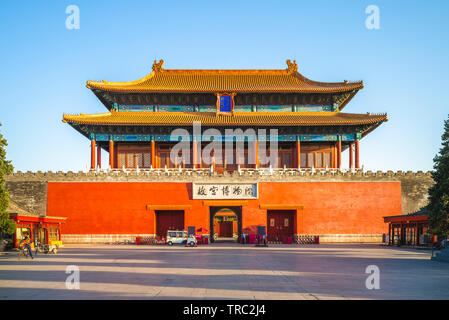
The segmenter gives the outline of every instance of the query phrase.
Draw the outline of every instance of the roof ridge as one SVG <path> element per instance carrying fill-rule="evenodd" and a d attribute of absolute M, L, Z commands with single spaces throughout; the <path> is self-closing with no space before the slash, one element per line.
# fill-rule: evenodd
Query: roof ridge
<path fill-rule="evenodd" d="M 87 87 L 91 89 L 96 89 L 108 91 L 145 92 L 163 92 L 167 91 L 172 92 L 219 92 L 223 91 L 244 92 L 273 92 L 277 91 L 288 92 L 337 92 L 346 91 L 363 88 L 363 81 L 322 82 L 312 80 L 299 73 L 296 61 L 287 60 L 287 69 L 163 69 L 164 60 L 161 59 L 158 63 L 155 59 L 151 73 L 138 80 L 123 82 L 110 82 L 106 80 L 99 81 L 87 80 Z M 202 76 L 206 78 L 189 79 L 188 76 Z M 232 79 L 222 78 L 236 76 L 237 78 Z M 210 77 L 217 77 L 217 79 L 209 78 Z M 265 76 L 269 78 L 258 78 Z M 274 79 L 269 77 L 274 75 Z"/>

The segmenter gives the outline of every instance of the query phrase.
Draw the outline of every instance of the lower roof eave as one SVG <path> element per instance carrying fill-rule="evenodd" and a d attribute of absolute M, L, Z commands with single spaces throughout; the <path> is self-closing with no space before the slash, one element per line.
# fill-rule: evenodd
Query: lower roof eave
<path fill-rule="evenodd" d="M 426 215 L 400 215 L 398 216 L 387 216 L 382 218 L 384 218 L 384 222 L 386 223 L 390 222 L 391 223 L 399 223 L 418 222 L 428 222 L 428 216 Z"/>
<path fill-rule="evenodd" d="M 10 218 L 16 221 L 25 222 L 32 222 L 53 223 L 65 223 L 67 219 L 66 217 L 45 216 L 35 215 L 26 215 L 10 213 Z"/>

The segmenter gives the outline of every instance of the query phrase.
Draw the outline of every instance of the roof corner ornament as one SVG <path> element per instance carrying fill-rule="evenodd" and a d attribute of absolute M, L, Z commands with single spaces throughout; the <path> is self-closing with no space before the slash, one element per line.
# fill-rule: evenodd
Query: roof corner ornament
<path fill-rule="evenodd" d="M 298 67 L 295 59 L 293 62 L 293 64 L 289 58 L 286 62 L 288 67 L 287 70 L 287 72 L 292 73 L 292 72 L 296 72 L 298 71 Z"/>
<path fill-rule="evenodd" d="M 157 60 L 154 60 L 154 65 L 153 63 L 152 70 L 155 72 L 161 72 L 163 70 L 162 65 L 164 64 L 164 60 L 162 58 L 158 63 Z"/>

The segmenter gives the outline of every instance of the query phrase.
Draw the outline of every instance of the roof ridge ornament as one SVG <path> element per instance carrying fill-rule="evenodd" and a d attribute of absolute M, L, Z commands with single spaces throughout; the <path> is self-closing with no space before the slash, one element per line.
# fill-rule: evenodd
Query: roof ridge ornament
<path fill-rule="evenodd" d="M 152 70 L 155 72 L 161 72 L 163 70 L 162 65 L 164 64 L 164 60 L 162 59 L 161 58 L 159 62 L 156 61 L 158 60 L 154 60 L 154 65 L 153 63 Z"/>
<path fill-rule="evenodd" d="M 296 72 L 298 71 L 298 67 L 296 61 L 297 60 L 293 60 L 293 64 L 290 59 L 286 59 L 288 60 L 286 62 L 288 67 L 287 70 L 288 73 Z"/>

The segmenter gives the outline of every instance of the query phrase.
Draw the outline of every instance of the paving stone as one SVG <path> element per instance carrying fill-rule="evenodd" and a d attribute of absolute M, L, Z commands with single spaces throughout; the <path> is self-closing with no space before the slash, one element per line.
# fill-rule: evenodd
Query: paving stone
<path fill-rule="evenodd" d="M 0 254 L 0 299 L 299 299 L 449 299 L 449 263 L 430 260 L 431 251 L 384 247 L 376 245 L 325 244 L 321 245 L 272 245 L 267 248 L 258 248 L 236 244 L 215 244 L 193 248 L 157 246 L 111 245 L 67 245 L 56 255 L 39 255 L 33 260 L 18 260 L 16 253 Z M 380 290 L 368 290 L 364 284 L 368 276 L 364 271 L 368 265 L 376 265 L 380 271 Z M 66 288 L 65 282 L 68 275 L 65 271 L 68 265 L 77 265 L 80 270 L 80 290 L 70 290 Z"/>

